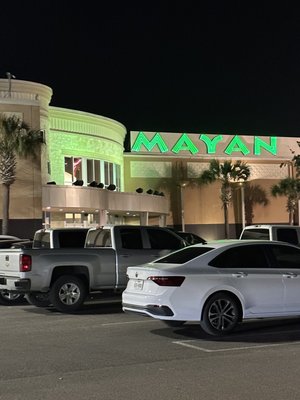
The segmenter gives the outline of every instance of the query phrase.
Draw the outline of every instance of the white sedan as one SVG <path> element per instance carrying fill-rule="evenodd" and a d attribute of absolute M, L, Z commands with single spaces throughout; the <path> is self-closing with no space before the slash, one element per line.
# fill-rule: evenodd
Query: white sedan
<path fill-rule="evenodd" d="M 300 316 L 300 247 L 281 242 L 247 240 L 239 241 L 219 241 L 187 247 L 147 264 L 127 268 L 128 282 L 127 287 L 122 296 L 122 310 L 148 316 L 165 321 L 169 326 L 178 326 L 187 321 L 198 321 L 205 332 L 211 335 L 219 336 L 229 333 L 241 322 L 245 319 L 296 316 Z"/>

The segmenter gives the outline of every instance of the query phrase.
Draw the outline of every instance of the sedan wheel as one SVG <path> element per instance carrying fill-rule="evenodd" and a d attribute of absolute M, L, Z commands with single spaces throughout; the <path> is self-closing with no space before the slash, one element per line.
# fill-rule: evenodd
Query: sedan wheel
<path fill-rule="evenodd" d="M 63 312 L 73 312 L 79 309 L 85 300 L 87 295 L 87 290 L 86 286 L 83 281 L 79 277 L 73 276 L 66 276 L 62 276 L 55 281 L 51 289 L 50 294 L 50 300 L 53 305 L 58 311 Z"/>
<path fill-rule="evenodd" d="M 203 309 L 203 314 L 201 324 L 202 329 L 207 333 L 214 336 L 222 336 L 231 332 L 236 327 L 240 320 L 241 316 L 239 307 L 236 300 L 228 294 L 224 293 L 217 293 L 210 298 L 205 305 Z"/>

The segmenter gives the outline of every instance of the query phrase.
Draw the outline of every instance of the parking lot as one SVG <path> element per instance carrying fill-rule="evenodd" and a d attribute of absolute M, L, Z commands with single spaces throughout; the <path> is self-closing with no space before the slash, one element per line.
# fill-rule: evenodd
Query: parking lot
<path fill-rule="evenodd" d="M 73 400 L 82 399 L 128 400 L 137 399 L 263 399 L 300 399 L 298 373 L 300 362 L 300 320 L 247 322 L 233 334 L 223 339 L 212 339 L 205 335 L 196 324 L 187 324 L 180 328 L 169 328 L 159 321 L 123 313 L 119 301 L 105 303 L 88 303 L 75 315 L 57 313 L 54 309 L 40 309 L 26 303 L 15 306 L 0 306 L 1 342 L 0 400 L 12 400 L 25 399 L 38 400 L 69 398 Z"/>

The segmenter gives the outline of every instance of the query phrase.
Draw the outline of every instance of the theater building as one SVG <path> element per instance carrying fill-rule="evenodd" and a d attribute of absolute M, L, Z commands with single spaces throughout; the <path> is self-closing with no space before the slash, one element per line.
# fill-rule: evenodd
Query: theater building
<path fill-rule="evenodd" d="M 34 231 L 44 226 L 90 226 L 119 223 L 165 225 L 195 232 L 208 239 L 224 237 L 224 222 L 222 206 L 219 197 L 220 184 L 199 185 L 197 179 L 202 171 L 207 168 L 210 160 L 214 158 L 221 160 L 241 160 L 249 164 L 251 171 L 249 182 L 253 188 L 260 188 L 268 200 L 268 204 L 253 203 L 253 223 L 287 223 L 286 198 L 272 198 L 270 194 L 271 185 L 288 176 L 294 176 L 291 161 L 294 152 L 300 151 L 296 138 L 288 138 L 267 136 L 250 136 L 198 133 L 130 132 L 131 148 L 126 152 L 124 148 L 125 135 L 130 134 L 122 123 L 100 115 L 51 106 L 52 89 L 39 83 L 9 79 L 0 79 L 0 114 L 20 116 L 32 129 L 42 129 L 46 141 L 38 160 L 18 159 L 16 180 L 11 188 L 9 233 L 25 237 L 32 237 Z M 239 181 L 234 187 L 232 205 L 228 211 L 232 237 L 236 236 L 245 221 L 245 207 L 247 203 L 247 185 Z"/>

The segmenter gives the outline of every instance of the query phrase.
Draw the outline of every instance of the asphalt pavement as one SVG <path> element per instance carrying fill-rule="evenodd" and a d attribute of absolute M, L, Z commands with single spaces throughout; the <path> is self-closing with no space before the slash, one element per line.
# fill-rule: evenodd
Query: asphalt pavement
<path fill-rule="evenodd" d="M 80 399 L 123 400 L 141 399 L 146 400 L 197 400 L 201 399 L 244 400 L 284 400 L 300 399 L 300 387 L 298 383 L 298 373 L 300 365 L 300 319 L 246 322 L 238 331 L 225 338 L 213 339 L 204 334 L 196 323 L 187 324 L 179 328 L 168 328 L 160 321 L 121 312 L 121 303 L 116 302 L 86 304 L 77 314 L 62 314 L 51 308 L 42 309 L 24 303 L 16 306 L 0 306 L 1 346 L 0 400 L 49 400 L 66 398 L 74 400 Z"/>

